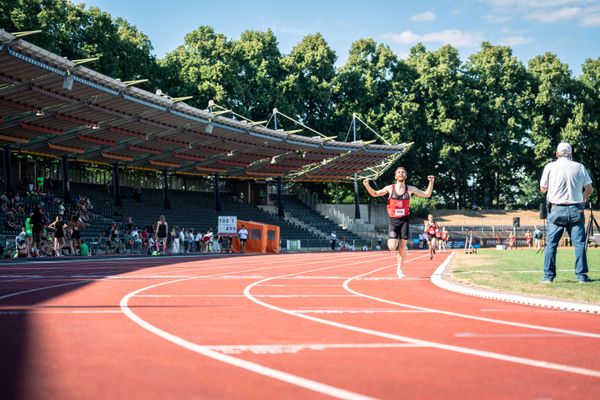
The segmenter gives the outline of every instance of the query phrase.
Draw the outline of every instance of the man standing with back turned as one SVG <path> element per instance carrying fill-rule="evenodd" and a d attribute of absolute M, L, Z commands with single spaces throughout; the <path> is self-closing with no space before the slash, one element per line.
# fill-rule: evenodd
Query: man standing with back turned
<path fill-rule="evenodd" d="M 549 163 L 544 168 L 540 183 L 540 192 L 547 193 L 546 198 L 549 208 L 547 219 L 547 241 L 544 260 L 544 283 L 552 283 L 556 275 L 556 250 L 561 237 L 566 228 L 575 249 L 575 273 L 580 283 L 589 282 L 587 259 L 585 248 L 585 217 L 584 213 L 585 205 L 593 191 L 591 178 L 583 165 L 572 160 L 572 147 L 567 143 L 562 142 L 558 146 L 556 152 L 557 160 Z"/>
<path fill-rule="evenodd" d="M 382 189 L 376 191 L 371 187 L 368 179 L 363 180 L 363 184 L 371 196 L 375 197 L 388 195 L 387 211 L 389 216 L 389 232 L 388 247 L 390 251 L 394 251 L 398 248 L 397 263 L 397 274 L 398 278 L 403 278 L 402 264 L 406 254 L 406 244 L 409 237 L 409 206 L 411 194 L 427 198 L 432 195 L 435 178 L 431 175 L 427 177 L 428 181 L 428 185 L 427 190 L 423 191 L 415 187 L 405 184 L 408 176 L 405 168 L 400 167 L 395 170 L 396 183 L 389 185 Z"/>

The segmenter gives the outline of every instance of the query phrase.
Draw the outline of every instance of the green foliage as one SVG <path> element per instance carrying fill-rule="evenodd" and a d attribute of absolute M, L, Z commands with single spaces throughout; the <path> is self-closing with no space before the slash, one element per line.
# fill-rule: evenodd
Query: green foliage
<path fill-rule="evenodd" d="M 43 30 L 40 34 L 27 37 L 28 41 L 47 49 L 71 60 L 95 57 L 101 58 L 92 63 L 90 67 L 109 76 L 126 80 L 146 78 L 154 82 L 158 80 L 158 71 L 155 58 L 151 54 L 152 46 L 148 37 L 121 18 L 114 19 L 107 13 L 97 8 L 87 8 L 82 4 L 74 4 L 68 0 L 14 0 L 0 2 L 0 27 L 10 32 L 34 30 Z"/>
<path fill-rule="evenodd" d="M 410 209 L 411 215 L 416 217 L 425 219 L 432 211 L 432 210 L 436 208 L 436 202 L 430 199 L 413 196 L 410 202 Z"/>

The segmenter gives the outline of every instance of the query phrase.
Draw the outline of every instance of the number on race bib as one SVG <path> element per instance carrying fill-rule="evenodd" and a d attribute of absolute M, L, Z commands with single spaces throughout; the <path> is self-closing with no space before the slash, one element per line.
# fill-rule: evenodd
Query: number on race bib
<path fill-rule="evenodd" d="M 395 216 L 397 217 L 401 217 L 405 215 L 405 209 L 401 208 L 403 209 L 395 209 Z"/>

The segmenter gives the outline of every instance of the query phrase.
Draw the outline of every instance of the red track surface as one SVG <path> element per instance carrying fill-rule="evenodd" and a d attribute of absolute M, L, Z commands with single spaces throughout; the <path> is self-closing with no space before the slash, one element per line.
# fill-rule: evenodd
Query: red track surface
<path fill-rule="evenodd" d="M 167 258 L 81 261 L 4 265 L 0 266 L 0 399 L 144 399 L 355 398 L 600 399 L 600 316 L 536 308 L 469 297 L 446 292 L 432 285 L 428 277 L 446 256 L 440 253 L 430 262 L 424 252 L 410 252 L 404 280 L 395 279 L 394 256 L 383 252 L 298 254 L 191 259 Z"/>

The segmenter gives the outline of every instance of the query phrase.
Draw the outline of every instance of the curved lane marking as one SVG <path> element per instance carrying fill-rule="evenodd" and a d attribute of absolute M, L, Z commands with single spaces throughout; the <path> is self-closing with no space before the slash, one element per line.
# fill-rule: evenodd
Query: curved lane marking
<path fill-rule="evenodd" d="M 434 313 L 442 314 L 450 316 L 487 322 L 497 324 L 506 325 L 530 329 L 553 332 L 575 336 L 588 337 L 596 339 L 600 339 L 600 334 L 595 333 L 571 330 L 517 322 L 477 316 L 442 310 L 412 305 L 384 299 L 358 292 L 349 287 L 349 283 L 356 278 L 359 278 L 379 271 L 385 268 L 380 268 L 349 279 L 343 283 L 343 286 L 347 291 L 356 295 L 387 304 L 395 305 L 412 309 Z"/>
<path fill-rule="evenodd" d="M 530 366 L 548 369 L 600 378 L 600 371 L 527 358 L 486 351 L 451 345 L 404 336 L 360 327 L 324 319 L 305 314 L 301 314 L 293 311 L 275 306 L 258 299 L 251 294 L 252 288 L 260 284 L 280 277 L 273 277 L 256 282 L 246 287 L 244 293 L 250 300 L 269 309 L 300 318 L 327 325 L 347 330 L 404 342 L 465 354 Z M 394 265 L 374 270 L 373 272 L 392 267 L 396 267 L 395 263 Z M 287 274 L 282 277 L 292 276 L 295 274 Z"/>
<path fill-rule="evenodd" d="M 144 329 L 172 343 L 191 351 L 219 361 L 288 383 L 313 391 L 331 396 L 336 398 L 354 400 L 372 400 L 372 397 L 367 396 L 325 384 L 248 361 L 234 357 L 212 350 L 213 346 L 206 346 L 197 344 L 165 331 L 150 323 L 140 317 L 131 310 L 128 305 L 129 300 L 133 297 L 144 291 L 166 285 L 199 278 L 185 278 L 172 281 L 160 283 L 145 287 L 129 293 L 120 300 L 120 307 L 124 314 L 134 322 Z M 371 257 L 369 260 L 351 263 L 345 263 L 342 267 L 355 264 L 370 263 L 374 261 Z M 340 266 L 333 266 L 311 270 L 317 271 L 335 268 L 340 268 Z M 242 273 L 256 271 L 254 270 L 247 271 L 233 272 L 231 273 Z M 321 260 L 314 262 L 316 263 L 323 262 Z"/>

